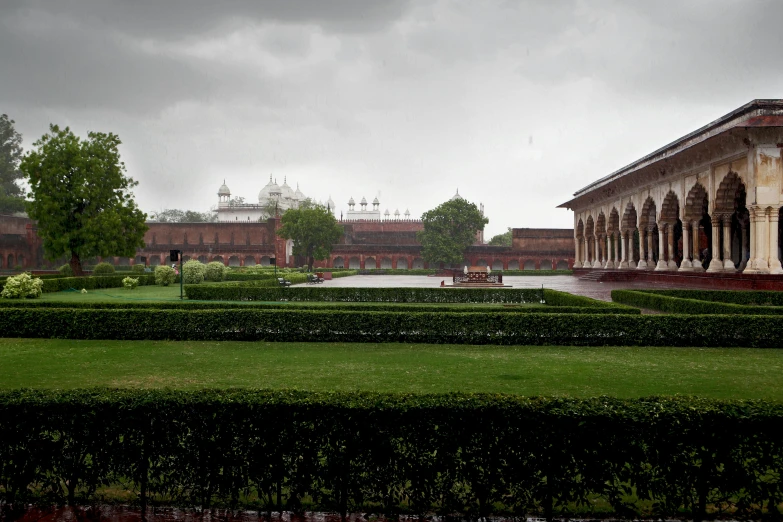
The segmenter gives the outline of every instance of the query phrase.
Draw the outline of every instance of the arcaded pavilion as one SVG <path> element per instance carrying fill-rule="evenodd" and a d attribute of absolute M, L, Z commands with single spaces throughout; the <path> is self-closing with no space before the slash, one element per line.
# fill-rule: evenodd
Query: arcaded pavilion
<path fill-rule="evenodd" d="M 783 100 L 762 99 L 751 102 L 577 191 L 572 199 L 559 207 L 574 210 L 575 268 L 693 272 L 759 274 L 783 274 L 781 266 L 779 213 L 782 204 L 783 174 L 781 151 L 783 144 Z"/>

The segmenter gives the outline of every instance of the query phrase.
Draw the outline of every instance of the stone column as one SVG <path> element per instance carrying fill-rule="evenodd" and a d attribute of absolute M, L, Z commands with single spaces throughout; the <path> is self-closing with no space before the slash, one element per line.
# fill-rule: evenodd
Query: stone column
<path fill-rule="evenodd" d="M 598 235 L 594 236 L 594 252 L 593 257 L 594 257 L 592 265 L 593 268 L 600 268 L 601 266 L 599 256 L 600 249 L 599 248 L 599 240 Z"/>
<path fill-rule="evenodd" d="M 724 216 L 723 230 L 724 242 L 724 251 L 723 266 L 725 271 L 734 271 L 736 268 L 731 258 L 731 221 L 730 216 Z"/>
<path fill-rule="evenodd" d="M 620 231 L 616 231 L 614 235 L 614 268 L 619 268 L 620 262 L 620 258 L 621 250 L 620 243 L 622 240 L 622 235 Z"/>
<path fill-rule="evenodd" d="M 628 242 L 630 233 L 629 231 L 620 232 L 621 261 L 618 268 L 623 269 L 629 268 L 628 257 L 629 246 Z"/>
<path fill-rule="evenodd" d="M 683 224 L 682 230 L 683 236 L 682 235 L 683 253 L 683 258 L 679 267 L 679 271 L 692 271 L 692 264 L 689 258 L 689 249 L 690 245 L 689 232 L 689 225 L 687 222 Z"/>
<path fill-rule="evenodd" d="M 753 264 L 753 268 L 759 273 L 769 273 L 768 257 L 769 245 L 769 229 L 767 221 L 767 216 L 766 209 L 755 206 L 753 208 L 756 219 L 756 234 L 755 232 L 756 245 L 755 249 L 756 254 L 756 258 Z"/>
<path fill-rule="evenodd" d="M 783 274 L 783 267 L 779 258 L 778 251 L 779 208 L 775 207 L 770 209 L 769 218 L 769 274 Z"/>
<path fill-rule="evenodd" d="M 721 218 L 719 214 L 712 215 L 712 257 L 707 272 L 718 272 L 723 271 L 723 265 L 720 259 L 720 238 L 722 225 Z"/>
<path fill-rule="evenodd" d="M 611 269 L 615 267 L 614 256 L 614 233 L 610 234 L 607 234 L 606 238 L 607 250 L 604 266 L 605 269 Z"/>
<path fill-rule="evenodd" d="M 692 223 L 693 237 L 693 260 L 691 264 L 693 271 L 704 271 L 703 267 L 701 263 L 700 238 L 699 221 L 695 221 Z"/>
<path fill-rule="evenodd" d="M 675 224 L 671 224 L 667 226 L 668 246 L 668 269 L 675 271 L 679 269 L 676 263 L 675 256 L 674 229 Z"/>
<path fill-rule="evenodd" d="M 665 239 L 664 234 L 664 227 L 667 226 L 663 223 L 658 223 L 658 235 L 659 239 L 658 248 L 658 255 L 659 259 L 655 268 L 655 271 L 664 271 L 669 270 L 668 265 L 664 258 L 664 243 Z M 668 235 L 671 237 L 671 234 Z"/>
<path fill-rule="evenodd" d="M 607 236 L 605 235 L 599 239 L 600 251 L 599 268 L 604 268 L 608 258 L 607 251 Z"/>
<path fill-rule="evenodd" d="M 646 239 L 649 233 L 645 230 L 639 227 L 640 259 L 637 265 L 637 269 L 641 270 L 645 270 L 648 268 L 646 259 L 648 254 L 649 247 L 648 243 Z M 632 254 L 632 237 L 629 233 L 628 241 L 628 245 L 629 259 Z"/>
<path fill-rule="evenodd" d="M 582 241 L 583 243 L 583 253 L 582 251 L 583 258 L 582 267 L 585 268 L 589 268 L 589 262 L 588 258 L 589 254 L 589 244 L 588 242 L 589 240 L 587 236 L 584 236 Z"/>
<path fill-rule="evenodd" d="M 573 268 L 581 268 L 581 263 L 580 258 L 581 260 L 580 251 L 580 242 L 581 244 L 580 238 L 575 236 L 574 238 L 575 246 L 575 254 L 574 259 Z"/>

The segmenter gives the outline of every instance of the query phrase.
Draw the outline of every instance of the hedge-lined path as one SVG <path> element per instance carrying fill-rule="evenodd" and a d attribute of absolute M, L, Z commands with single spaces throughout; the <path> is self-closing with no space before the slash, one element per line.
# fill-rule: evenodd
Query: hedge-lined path
<path fill-rule="evenodd" d="M 656 395 L 694 395 L 713 398 L 744 398 L 783 401 L 783 350 L 752 349 L 539 347 L 401 344 L 116 341 L 88 341 L 0 338 L 0 390 L 26 387 L 68 389 L 94 386 L 191 389 L 240 387 L 318 391 L 364 391 L 418 393 L 477 392 L 580 397 L 607 395 L 626 398 Z"/>
<path fill-rule="evenodd" d="M 541 288 L 542 284 L 546 288 L 584 296 L 605 301 L 611 301 L 611 291 L 615 289 L 650 289 L 652 284 L 641 282 L 609 282 L 601 283 L 593 281 L 583 281 L 574 276 L 566 275 L 553 275 L 551 276 L 512 276 L 504 277 L 504 283 L 510 285 L 514 288 Z M 450 278 L 425 276 L 377 275 L 358 275 L 324 282 L 323 286 L 345 287 L 439 287 L 443 280 L 448 287 L 451 283 Z M 679 288 L 683 287 L 656 283 L 655 289 Z"/>

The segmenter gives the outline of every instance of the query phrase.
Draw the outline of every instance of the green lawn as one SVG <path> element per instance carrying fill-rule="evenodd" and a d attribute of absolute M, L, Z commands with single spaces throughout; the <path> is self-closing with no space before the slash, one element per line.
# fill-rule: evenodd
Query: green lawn
<path fill-rule="evenodd" d="M 438 393 L 456 391 L 585 397 L 605 394 L 622 397 L 683 394 L 719 398 L 759 398 L 783 401 L 783 350 L 741 349 L 518 347 L 439 345 L 291 343 L 95 341 L 0 339 L 0 388 L 69 388 L 94 386 L 195 388 L 210 387 L 294 388 L 308 390 L 372 390 L 385 392 Z"/>

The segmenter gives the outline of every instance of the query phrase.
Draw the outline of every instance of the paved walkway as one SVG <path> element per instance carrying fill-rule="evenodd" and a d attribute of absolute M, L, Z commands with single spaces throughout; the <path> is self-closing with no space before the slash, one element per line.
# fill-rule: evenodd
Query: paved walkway
<path fill-rule="evenodd" d="M 654 284 L 639 282 L 611 282 L 601 283 L 593 281 L 582 281 L 571 275 L 556 275 L 554 276 L 510 276 L 504 277 L 504 283 L 516 288 L 538 288 L 542 285 L 546 288 L 562 291 L 606 301 L 611 301 L 611 290 L 616 289 L 651 288 L 661 289 L 668 288 L 680 288 L 675 286 L 656 283 Z M 357 275 L 324 282 L 323 286 L 342 287 L 439 287 L 442 280 L 449 286 L 452 281 L 447 277 L 414 276 L 400 275 Z"/>

